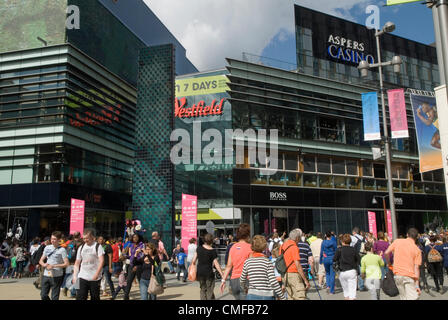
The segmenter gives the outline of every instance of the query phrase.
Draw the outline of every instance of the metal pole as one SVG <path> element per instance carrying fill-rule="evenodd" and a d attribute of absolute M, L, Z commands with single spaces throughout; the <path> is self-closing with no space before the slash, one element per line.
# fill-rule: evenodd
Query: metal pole
<path fill-rule="evenodd" d="M 12 209 L 8 208 L 8 215 L 7 222 L 6 235 L 8 234 L 9 230 L 10 213 L 10 210 Z"/>
<path fill-rule="evenodd" d="M 440 77 L 441 84 L 444 84 L 445 78 L 445 73 L 444 62 L 442 44 L 441 33 L 439 21 L 439 13 L 436 5 L 433 2 L 432 4 L 428 3 L 428 7 L 431 7 L 433 15 L 434 25 L 435 38 L 436 44 L 437 54 L 438 66 Z"/>
<path fill-rule="evenodd" d="M 385 197 L 382 197 L 383 201 L 384 217 L 385 225 L 385 229 L 384 229 L 386 234 L 388 234 L 387 217 L 387 216 L 386 199 L 385 201 L 386 197 L 385 195 Z"/>
<path fill-rule="evenodd" d="M 375 33 L 376 38 L 378 59 L 379 69 L 380 85 L 382 106 L 383 124 L 383 128 L 385 141 L 386 161 L 387 176 L 390 205 L 391 214 L 392 222 L 392 229 L 393 239 L 397 239 L 398 237 L 396 218 L 395 205 L 393 190 L 392 176 L 391 169 L 391 153 L 387 122 L 386 108 L 385 104 L 384 87 L 383 81 L 380 42 L 379 38 L 381 34 L 380 32 Z"/>
<path fill-rule="evenodd" d="M 441 79 L 441 84 L 448 84 L 448 69 L 447 71 L 448 65 L 448 0 L 438 0 L 437 5 L 439 27 L 440 37 L 441 42 L 440 43 L 442 54 L 442 63 L 444 70 L 443 75 L 444 73 L 444 79 Z M 440 66 L 440 61 L 439 64 Z M 441 75 L 442 77 L 442 72 Z"/>

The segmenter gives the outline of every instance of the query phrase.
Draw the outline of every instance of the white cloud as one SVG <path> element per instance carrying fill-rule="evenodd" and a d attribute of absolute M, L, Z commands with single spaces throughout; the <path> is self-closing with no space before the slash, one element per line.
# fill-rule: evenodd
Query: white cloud
<path fill-rule="evenodd" d="M 187 50 L 187 57 L 201 70 L 207 70 L 224 67 L 225 63 L 224 57 L 242 58 L 242 51 L 259 55 L 277 33 L 283 29 L 290 33 L 294 32 L 294 3 L 316 10 L 346 18 L 351 18 L 348 10 L 370 0 L 234 0 L 143 0 L 167 27 Z"/>

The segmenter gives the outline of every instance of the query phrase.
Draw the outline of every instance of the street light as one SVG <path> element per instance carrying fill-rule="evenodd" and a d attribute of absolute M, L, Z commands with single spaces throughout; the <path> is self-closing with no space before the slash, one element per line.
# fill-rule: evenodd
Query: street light
<path fill-rule="evenodd" d="M 395 30 L 395 24 L 391 22 L 387 22 L 383 27 L 382 30 L 377 30 L 375 34 L 377 47 L 378 63 L 370 64 L 366 61 L 361 61 L 358 67 L 362 77 L 366 77 L 368 74 L 368 69 L 379 67 L 380 86 L 382 106 L 383 126 L 385 144 L 386 162 L 388 186 L 392 224 L 392 229 L 393 239 L 396 239 L 398 235 L 396 218 L 395 201 L 393 190 L 391 163 L 391 155 L 390 140 L 388 131 L 385 102 L 384 87 L 382 69 L 382 67 L 389 66 L 394 66 L 394 73 L 399 73 L 401 68 L 402 60 L 400 56 L 394 56 L 391 61 L 383 62 L 381 60 L 380 36 L 385 33 L 389 33 Z"/>

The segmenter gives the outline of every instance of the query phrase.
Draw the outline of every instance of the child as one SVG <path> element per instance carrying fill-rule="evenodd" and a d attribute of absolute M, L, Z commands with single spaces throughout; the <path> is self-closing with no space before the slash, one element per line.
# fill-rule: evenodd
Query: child
<path fill-rule="evenodd" d="M 380 282 L 382 277 L 381 268 L 384 267 L 384 261 L 380 256 L 373 253 L 373 245 L 369 242 L 365 242 L 365 249 L 367 253 L 361 260 L 361 275 L 363 279 L 366 279 L 365 282 L 366 287 L 368 288 L 372 298 L 372 300 L 380 300 Z"/>
<path fill-rule="evenodd" d="M 276 278 L 276 279 L 279 283 L 280 287 L 281 287 L 283 292 L 284 292 L 285 296 L 287 296 L 287 294 L 285 290 L 285 286 L 283 286 L 282 281 L 281 275 L 276 268 L 275 263 L 279 255 L 279 251 L 281 246 L 278 242 L 274 244 L 272 250 L 272 254 L 270 258 L 274 268 L 274 274 Z"/>
<path fill-rule="evenodd" d="M 119 275 L 118 280 L 119 285 L 118 286 L 115 291 L 112 294 L 111 300 L 115 300 L 115 299 L 119 292 L 121 290 L 125 291 L 125 289 L 127 285 L 127 280 L 126 282 L 127 276 L 126 272 L 125 274 L 126 266 L 123 266 L 123 269 Z"/>
<path fill-rule="evenodd" d="M 177 269 L 177 280 L 180 280 L 180 273 L 182 270 L 183 274 L 183 282 L 186 282 L 188 274 L 185 265 L 185 261 L 187 256 L 185 253 L 183 248 L 181 248 L 180 247 L 179 252 L 176 257 L 176 262 L 178 266 Z"/>

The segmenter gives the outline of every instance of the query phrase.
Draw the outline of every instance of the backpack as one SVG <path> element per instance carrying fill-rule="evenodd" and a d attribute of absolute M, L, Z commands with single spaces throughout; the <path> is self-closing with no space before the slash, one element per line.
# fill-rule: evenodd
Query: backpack
<path fill-rule="evenodd" d="M 366 254 L 365 249 L 365 238 L 362 239 L 362 240 L 356 236 L 354 237 L 358 240 L 357 241 L 354 246 L 355 249 L 358 254 L 362 255 Z"/>
<path fill-rule="evenodd" d="M 443 258 L 439 251 L 438 251 L 433 247 L 435 246 L 431 246 L 430 245 L 431 249 L 428 254 L 427 259 L 429 263 L 433 263 L 442 262 L 443 260 Z"/>
<path fill-rule="evenodd" d="M 163 287 L 166 282 L 166 280 L 162 270 L 162 263 L 157 264 L 155 261 L 155 272 L 154 270 L 156 280 L 159 285 Z"/>
<path fill-rule="evenodd" d="M 381 287 L 384 293 L 390 297 L 394 297 L 399 295 L 399 292 L 394 280 L 394 275 L 392 271 L 389 268 L 381 284 Z"/>
<path fill-rule="evenodd" d="M 31 264 L 36 266 L 38 265 L 41 258 L 43 254 L 45 247 L 46 246 L 42 244 L 32 255 L 30 261 Z"/>
<path fill-rule="evenodd" d="M 278 257 L 275 262 L 275 267 L 282 277 L 284 276 L 289 268 L 294 262 L 293 260 L 287 267 L 285 261 L 284 254 L 288 249 L 294 245 L 293 243 L 292 245 L 291 245 L 283 251 L 283 249 L 280 251 L 282 251 L 281 253 Z"/>
<path fill-rule="evenodd" d="M 74 263 L 76 259 L 76 255 L 77 251 L 76 245 L 73 241 L 69 243 L 66 250 L 67 250 L 67 257 L 70 263 Z"/>

